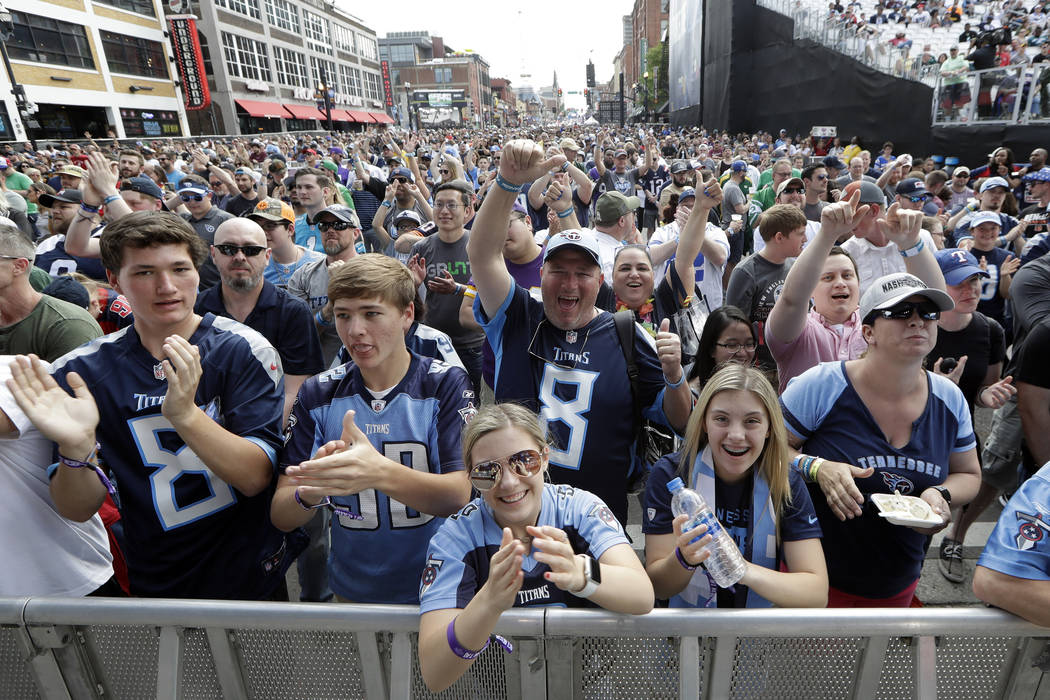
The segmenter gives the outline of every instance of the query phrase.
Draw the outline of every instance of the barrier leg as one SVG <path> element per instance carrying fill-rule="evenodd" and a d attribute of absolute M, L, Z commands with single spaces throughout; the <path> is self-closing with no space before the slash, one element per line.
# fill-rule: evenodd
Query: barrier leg
<path fill-rule="evenodd" d="M 728 697 L 731 689 L 736 643 L 736 637 L 727 636 L 723 637 L 711 638 L 713 646 L 712 662 L 710 666 L 710 673 L 705 684 L 705 698 L 713 700 Z"/>
<path fill-rule="evenodd" d="M 184 647 L 184 633 L 182 628 L 168 627 L 162 627 L 160 634 L 158 657 L 157 686 L 157 700 L 178 700 L 181 695 L 181 681 Z"/>
<path fill-rule="evenodd" d="M 519 656 L 519 666 L 520 682 L 518 688 L 521 697 L 530 700 L 547 700 L 547 667 L 544 661 L 545 653 L 544 639 L 530 638 L 515 638 L 514 643 Z M 508 692 L 510 687 L 508 677 Z"/>
<path fill-rule="evenodd" d="M 222 628 L 206 628 L 206 633 L 214 664 L 223 695 L 226 700 L 247 700 L 248 696 L 244 679 L 244 673 L 240 658 L 236 651 L 234 639 L 231 632 Z"/>
<path fill-rule="evenodd" d="M 23 628 L 18 629 L 18 638 L 22 651 L 41 697 L 48 699 L 65 700 L 71 697 L 64 680 L 56 658 L 51 648 L 41 648 L 35 641 L 28 628 Z M 55 628 L 45 628 L 51 630 Z"/>
<path fill-rule="evenodd" d="M 396 698 L 401 697 L 408 698 L 408 689 L 407 685 L 410 681 L 410 673 L 397 673 L 398 681 L 403 678 L 406 685 L 403 696 L 392 693 L 388 697 L 387 690 L 387 673 L 384 668 L 378 646 L 377 634 L 368 632 L 356 632 L 355 636 L 360 656 L 363 683 L 369 700 L 389 697 Z M 390 669 L 411 669 L 411 646 L 407 633 L 401 633 L 394 637 L 393 656 Z M 397 643 L 399 636 L 403 638 L 404 651 L 402 649 L 400 662 L 405 665 L 399 665 L 399 651 Z"/>
<path fill-rule="evenodd" d="M 545 640 L 545 654 L 547 674 L 547 697 L 551 700 L 569 699 L 575 696 L 579 682 L 579 676 L 574 673 L 574 661 L 577 655 L 574 651 L 573 639 L 564 637 L 555 637 Z"/>
<path fill-rule="evenodd" d="M 1004 666 L 1004 674 L 1001 679 L 997 696 L 1010 700 L 1034 700 L 1050 693 L 1050 638 L 1021 638 L 1016 640 L 1010 659 Z"/>
<path fill-rule="evenodd" d="M 879 685 L 889 639 L 885 637 L 873 637 L 868 639 L 861 654 L 859 662 L 859 670 L 854 687 L 853 698 L 857 700 L 864 700 L 875 696 Z"/>
<path fill-rule="evenodd" d="M 680 641 L 679 678 L 679 698 L 698 698 L 700 693 L 700 652 L 699 639 L 695 637 L 682 637 Z"/>
<path fill-rule="evenodd" d="M 916 697 L 920 700 L 935 700 L 937 696 L 937 674 L 936 663 L 937 659 L 936 642 L 934 637 L 925 636 L 916 638 L 916 644 L 915 648 L 916 660 L 915 668 L 916 672 Z"/>

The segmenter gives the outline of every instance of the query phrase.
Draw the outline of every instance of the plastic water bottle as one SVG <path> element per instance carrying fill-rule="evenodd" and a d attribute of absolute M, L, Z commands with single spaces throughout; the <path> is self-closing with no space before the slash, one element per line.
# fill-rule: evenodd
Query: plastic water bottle
<path fill-rule="evenodd" d="M 703 524 L 707 525 L 707 534 L 712 535 L 712 541 L 703 548 L 711 553 L 704 565 L 718 586 L 724 588 L 732 586 L 742 578 L 746 569 L 746 562 L 732 539 L 719 522 L 700 494 L 693 490 L 685 488 L 681 478 L 674 478 L 666 484 L 672 495 L 671 507 L 674 517 L 683 514 L 689 515 L 689 520 L 683 527 L 684 532 Z"/>

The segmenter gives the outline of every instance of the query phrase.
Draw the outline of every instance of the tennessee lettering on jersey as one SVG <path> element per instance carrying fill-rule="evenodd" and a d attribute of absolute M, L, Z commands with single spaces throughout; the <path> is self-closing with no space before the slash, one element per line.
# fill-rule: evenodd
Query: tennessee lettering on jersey
<path fill-rule="evenodd" d="M 876 456 L 856 457 L 857 466 L 864 468 L 872 467 L 878 469 L 897 469 L 921 473 L 936 478 L 940 478 L 942 474 L 946 474 L 942 466 L 924 460 L 898 455 L 876 455 Z"/>

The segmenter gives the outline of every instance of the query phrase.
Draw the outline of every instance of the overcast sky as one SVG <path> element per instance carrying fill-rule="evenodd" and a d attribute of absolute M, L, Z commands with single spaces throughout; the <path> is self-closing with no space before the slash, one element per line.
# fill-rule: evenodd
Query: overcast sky
<path fill-rule="evenodd" d="M 631 12 L 633 0 L 612 0 L 608 2 L 575 2 L 571 0 L 537 0 L 523 4 L 490 2 L 468 3 L 457 0 L 400 0 L 393 2 L 350 3 L 346 0 L 338 0 L 339 7 L 360 18 L 381 37 L 392 31 L 427 31 L 433 36 L 441 36 L 449 48 L 479 52 L 489 64 L 491 78 L 509 78 L 513 87 L 529 84 L 536 88 L 550 84 L 555 69 L 568 107 L 582 107 L 588 58 L 594 62 L 598 84 L 605 82 L 611 77 L 613 60 L 622 45 L 622 16 Z M 570 90 L 581 94 L 567 95 Z"/>

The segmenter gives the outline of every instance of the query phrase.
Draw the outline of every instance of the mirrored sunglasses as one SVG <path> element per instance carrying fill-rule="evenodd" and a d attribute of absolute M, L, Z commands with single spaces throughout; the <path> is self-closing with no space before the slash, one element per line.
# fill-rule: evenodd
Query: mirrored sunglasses
<path fill-rule="evenodd" d="M 492 460 L 476 464 L 470 469 L 469 478 L 472 486 L 480 491 L 486 491 L 492 489 L 497 483 L 504 468 L 504 464 L 518 476 L 524 478 L 532 476 L 539 472 L 542 467 L 542 456 L 538 450 L 529 449 L 518 452 L 502 460 Z"/>

